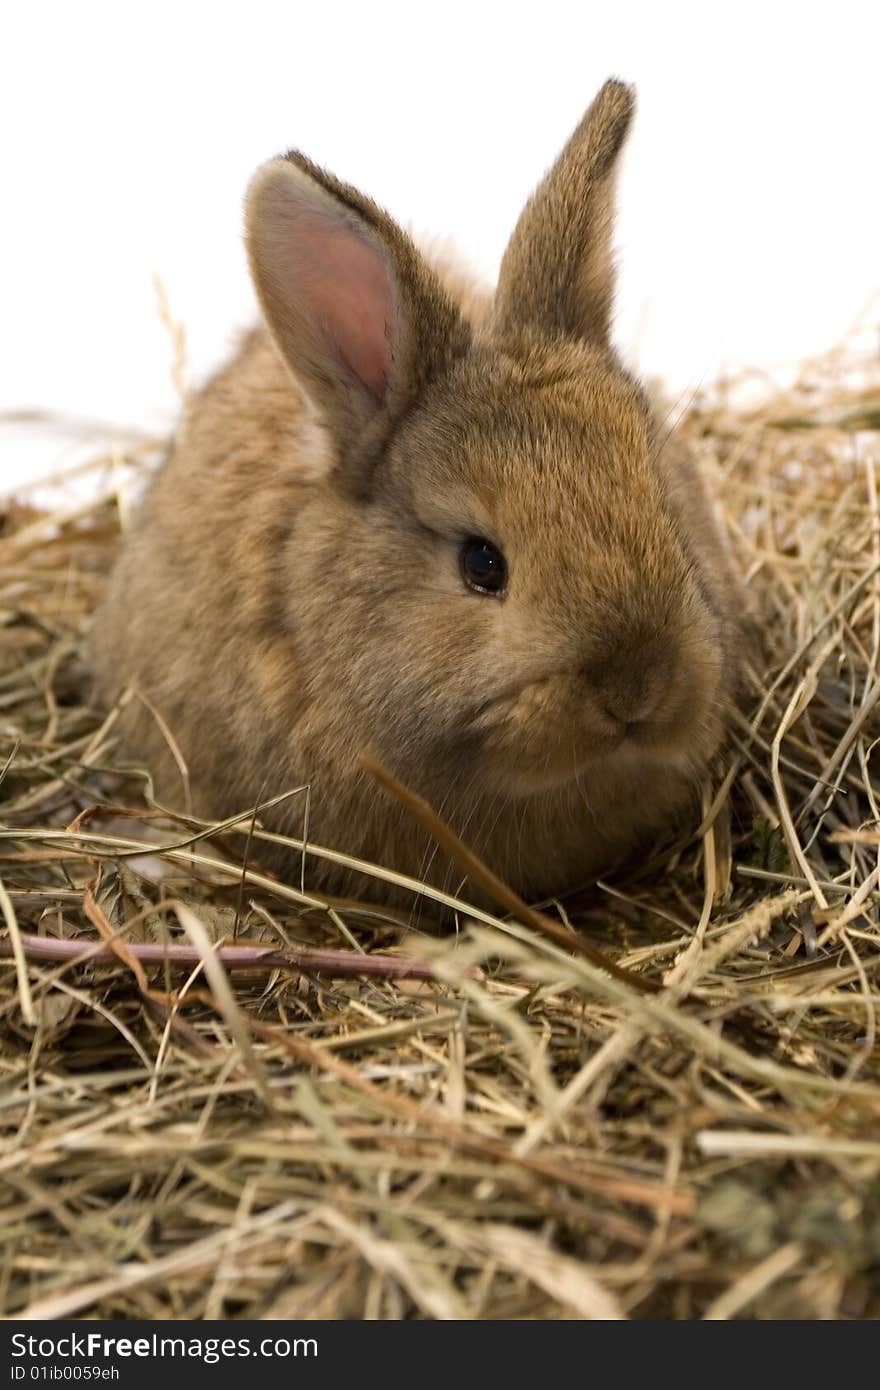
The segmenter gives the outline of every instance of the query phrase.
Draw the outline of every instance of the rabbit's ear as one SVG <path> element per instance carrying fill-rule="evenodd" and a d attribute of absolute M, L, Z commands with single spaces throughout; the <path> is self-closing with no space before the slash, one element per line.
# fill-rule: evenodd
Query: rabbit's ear
<path fill-rule="evenodd" d="M 401 229 L 373 203 L 295 153 L 273 160 L 258 171 L 249 190 L 246 209 L 247 243 L 252 273 L 264 315 L 285 359 L 343 449 L 381 413 L 400 410 L 420 388 L 466 350 L 470 333 L 451 300 Z"/>
<path fill-rule="evenodd" d="M 613 276 L 611 246 L 615 165 L 634 112 L 634 90 L 614 79 L 603 86 L 557 160 L 524 208 L 503 258 L 495 303 L 495 321 L 500 331 L 534 328 L 551 335 L 579 338 L 603 347 L 608 342 L 613 295 Z"/>

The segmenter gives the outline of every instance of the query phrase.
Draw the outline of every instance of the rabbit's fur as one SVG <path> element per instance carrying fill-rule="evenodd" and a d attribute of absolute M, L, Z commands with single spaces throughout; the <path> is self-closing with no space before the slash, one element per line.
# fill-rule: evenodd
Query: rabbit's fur
<path fill-rule="evenodd" d="M 736 681 L 740 600 L 726 548 L 696 470 L 609 346 L 613 169 L 634 108 L 630 88 L 607 82 L 525 209 L 505 255 L 494 299 L 451 271 L 431 269 L 405 234 L 374 204 L 294 152 L 261 168 L 247 200 L 247 249 L 266 324 L 248 335 L 236 357 L 197 395 L 126 539 L 92 638 L 99 692 L 108 701 L 127 683 L 143 693 L 126 707 L 128 747 L 156 773 L 159 796 L 182 805 L 181 758 L 200 814 L 222 818 L 297 785 L 311 784 L 309 840 L 454 888 L 459 877 L 401 808 L 380 791 L 358 759 L 365 749 L 432 804 L 503 879 L 525 895 L 545 896 L 581 883 L 693 809 L 697 777 L 718 746 Z M 505 553 L 509 584 L 501 597 L 474 591 L 462 579 L 460 548 L 467 537 L 486 537 Z M 368 896 L 372 884 L 310 858 L 310 886 Z M 300 833 L 304 800 L 296 797 L 263 817 L 271 829 Z"/>

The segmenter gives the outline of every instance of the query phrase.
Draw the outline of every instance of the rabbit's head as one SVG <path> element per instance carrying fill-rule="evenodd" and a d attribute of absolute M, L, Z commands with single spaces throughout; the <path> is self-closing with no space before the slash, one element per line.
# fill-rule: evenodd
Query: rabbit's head
<path fill-rule="evenodd" d="M 248 250 L 257 291 L 273 337 L 309 404 L 327 455 L 308 522 L 291 537 L 279 583 L 299 665 L 321 701 L 345 709 L 351 746 L 369 748 L 414 786 L 442 791 L 470 776 L 502 794 L 526 795 L 569 782 L 598 762 L 666 762 L 681 768 L 700 767 L 718 745 L 727 697 L 728 595 L 711 559 L 717 540 L 698 483 L 693 498 L 666 460 L 667 431 L 609 346 L 613 172 L 634 108 L 630 89 L 609 81 L 527 205 L 508 245 L 490 312 L 470 323 L 405 234 L 376 205 L 294 153 L 263 166 L 252 183 L 247 206 Z"/>

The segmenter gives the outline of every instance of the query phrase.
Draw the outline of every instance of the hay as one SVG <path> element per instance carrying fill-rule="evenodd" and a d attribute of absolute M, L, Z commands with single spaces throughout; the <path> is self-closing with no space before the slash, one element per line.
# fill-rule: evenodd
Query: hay
<path fill-rule="evenodd" d="M 871 775 L 880 695 L 880 508 L 877 482 L 880 367 L 854 350 L 808 365 L 784 392 L 741 379 L 719 383 L 690 403 L 681 428 L 715 476 L 763 638 L 726 761 L 707 790 L 700 833 L 663 859 L 554 911 L 621 967 L 662 986 L 648 993 L 541 931 L 536 914 L 504 919 L 460 905 L 456 935 L 404 930 L 392 912 L 316 903 L 300 880 L 281 885 L 259 870 L 260 827 L 250 813 L 219 830 L 155 811 L 146 772 L 125 767 L 109 717 L 84 704 L 83 638 L 113 552 L 121 513 L 119 475 L 143 462 L 151 447 L 96 463 L 96 499 L 54 514 L 9 504 L 0 536 L 0 739 L 5 749 L 0 811 L 2 1095 L 0 1306 L 6 1314 L 33 1317 L 481 1318 L 868 1318 L 880 1316 L 880 1063 L 876 1035 L 880 949 L 880 814 Z M 252 953 L 234 974 L 214 959 L 210 941 Z M 46 960 L 57 937 L 90 951 L 90 959 Z M 157 965 L 147 948 L 173 938 L 178 959 Z M 408 957 L 418 978 L 394 977 Z"/>

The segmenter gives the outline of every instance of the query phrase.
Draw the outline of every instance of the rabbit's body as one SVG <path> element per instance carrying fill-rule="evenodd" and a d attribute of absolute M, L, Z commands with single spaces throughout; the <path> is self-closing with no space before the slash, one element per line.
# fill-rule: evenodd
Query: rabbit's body
<path fill-rule="evenodd" d="M 609 83 L 524 215 L 505 260 L 494 302 L 448 266 L 433 273 L 394 225 L 372 205 L 298 158 L 275 161 L 257 178 L 249 205 L 251 262 L 268 321 L 196 398 L 127 538 L 92 640 L 100 691 L 106 699 L 130 682 L 147 698 L 127 705 L 127 741 L 154 774 L 161 798 L 183 804 L 182 757 L 197 813 L 220 818 L 301 785 L 310 784 L 309 840 L 455 889 L 459 877 L 399 806 L 388 801 L 359 761 L 365 749 L 431 802 L 490 866 L 523 894 L 542 897 L 581 883 L 638 846 L 693 804 L 696 777 L 718 745 L 735 680 L 736 585 L 701 480 L 608 347 L 608 180 L 629 112 L 627 89 Z M 574 188 L 593 205 L 594 243 L 542 275 L 535 225 L 551 240 L 581 215 L 565 202 Z M 310 860 L 310 886 L 367 895 L 372 887 L 316 857 Z M 305 798 L 295 797 L 262 817 L 272 829 L 299 836 Z"/>

